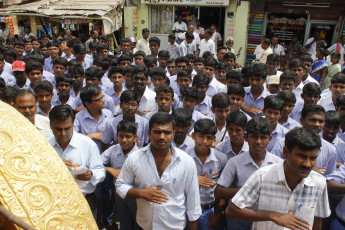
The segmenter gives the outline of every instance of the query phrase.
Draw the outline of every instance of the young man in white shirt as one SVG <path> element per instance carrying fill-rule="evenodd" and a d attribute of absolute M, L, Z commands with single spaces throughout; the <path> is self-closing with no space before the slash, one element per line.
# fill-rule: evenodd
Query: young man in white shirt
<path fill-rule="evenodd" d="M 205 34 L 205 38 L 201 40 L 199 47 L 199 57 L 202 57 L 203 53 L 207 51 L 211 52 L 214 56 L 216 53 L 216 46 L 213 40 L 211 39 L 212 33 L 210 30 L 206 30 L 204 36 Z"/>

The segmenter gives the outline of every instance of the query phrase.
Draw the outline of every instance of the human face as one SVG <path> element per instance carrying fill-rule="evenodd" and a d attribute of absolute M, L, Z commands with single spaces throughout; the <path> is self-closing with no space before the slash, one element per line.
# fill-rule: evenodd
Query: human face
<path fill-rule="evenodd" d="M 78 61 L 83 62 L 84 62 L 85 56 L 86 58 L 86 53 L 75 53 L 75 56 Z"/>
<path fill-rule="evenodd" d="M 22 56 L 25 48 L 24 46 L 16 45 L 14 49 L 14 51 L 15 51 L 17 56 Z"/>
<path fill-rule="evenodd" d="M 57 89 L 59 93 L 59 96 L 69 96 L 70 94 L 71 89 L 72 89 L 71 85 L 67 82 L 59 82 L 57 85 Z"/>
<path fill-rule="evenodd" d="M 183 104 L 183 107 L 191 110 L 192 112 L 194 109 L 194 108 L 197 104 L 197 100 L 193 99 L 195 98 L 188 97 L 184 97 L 182 100 Z"/>
<path fill-rule="evenodd" d="M 295 84 L 294 80 L 290 79 L 285 79 L 278 85 L 280 85 L 280 89 L 282 90 L 286 90 L 291 91 L 295 89 Z"/>
<path fill-rule="evenodd" d="M 108 41 L 106 40 L 100 39 L 99 42 L 99 44 L 108 45 Z"/>
<path fill-rule="evenodd" d="M 341 127 L 337 126 L 327 123 L 326 122 L 323 128 L 323 138 L 328 141 L 330 141 L 330 142 L 334 140 L 334 139 L 338 133 L 340 129 L 340 128 Z"/>
<path fill-rule="evenodd" d="M 223 108 L 216 107 L 214 108 L 212 107 L 211 109 L 215 116 L 216 121 L 223 122 L 225 123 L 226 119 L 230 112 L 230 106 Z"/>
<path fill-rule="evenodd" d="M 40 48 L 42 55 L 46 58 L 50 57 L 49 56 L 47 47 L 43 47 L 41 48 Z"/>
<path fill-rule="evenodd" d="M 278 94 L 279 92 L 279 85 L 277 84 L 271 84 L 267 86 L 268 91 L 272 94 Z"/>
<path fill-rule="evenodd" d="M 224 69 L 218 69 L 220 70 L 216 70 L 216 79 L 220 82 L 225 85 L 226 83 L 226 70 Z"/>
<path fill-rule="evenodd" d="M 179 123 L 176 123 L 175 126 L 175 138 L 178 139 L 184 139 L 186 136 L 190 128 L 190 125 L 183 124 Z"/>
<path fill-rule="evenodd" d="M 39 50 L 40 46 L 40 43 L 37 41 L 33 41 L 32 44 L 33 49 L 35 50 Z"/>
<path fill-rule="evenodd" d="M 276 70 L 278 66 L 278 62 L 271 61 L 267 61 L 267 66 L 269 71 L 272 72 Z"/>
<path fill-rule="evenodd" d="M 236 111 L 240 109 L 240 107 L 244 101 L 244 98 L 242 96 L 233 94 L 230 94 L 231 104 L 230 108 L 232 112 L 233 111 Z"/>
<path fill-rule="evenodd" d="M 89 110 L 101 110 L 105 108 L 105 101 L 104 96 L 102 92 L 101 91 L 98 95 L 92 96 L 91 101 L 92 102 L 86 102 L 86 106 L 88 109 Z"/>
<path fill-rule="evenodd" d="M 238 125 L 234 124 L 229 124 L 227 127 L 227 131 L 229 136 L 232 143 L 236 144 L 240 144 L 244 142 L 244 138 L 245 130 L 244 128 Z"/>
<path fill-rule="evenodd" d="M 25 51 L 26 53 L 30 53 L 32 49 L 32 43 L 31 42 L 27 42 L 26 44 L 25 42 Z"/>
<path fill-rule="evenodd" d="M 300 67 L 295 67 L 291 68 L 291 72 L 296 76 L 296 83 L 300 83 L 300 80 L 301 82 L 303 76 L 305 75 L 305 71 L 303 67 L 299 66 Z"/>
<path fill-rule="evenodd" d="M 248 143 L 250 155 L 264 154 L 266 152 L 266 148 L 269 143 L 271 139 L 270 135 L 262 134 L 256 134 L 250 133 L 245 135 L 245 139 Z"/>
<path fill-rule="evenodd" d="M 147 70 L 147 72 L 149 72 L 158 65 L 151 63 L 153 64 L 147 64 L 145 65 Z"/>
<path fill-rule="evenodd" d="M 204 69 L 204 74 L 208 76 L 208 78 L 209 78 L 211 79 L 215 73 L 215 68 L 210 66 L 205 66 Z"/>
<path fill-rule="evenodd" d="M 293 102 L 285 102 L 283 107 L 282 114 L 283 117 L 288 117 L 288 116 L 292 111 L 294 109 L 295 105 Z"/>
<path fill-rule="evenodd" d="M 188 27 L 188 31 L 192 33 L 194 32 L 194 25 L 189 25 Z"/>
<path fill-rule="evenodd" d="M 98 86 L 101 82 L 101 80 L 96 77 L 85 77 L 86 83 L 86 85 L 94 85 Z"/>
<path fill-rule="evenodd" d="M 226 46 L 230 48 L 233 46 L 233 40 L 230 40 L 226 42 Z"/>
<path fill-rule="evenodd" d="M 102 49 L 98 51 L 97 55 L 100 56 L 105 56 L 105 57 L 109 55 L 109 53 L 108 49 Z"/>
<path fill-rule="evenodd" d="M 332 54 L 331 59 L 332 64 L 336 64 L 339 63 L 339 58 L 337 56 L 333 55 Z"/>
<path fill-rule="evenodd" d="M 323 113 L 320 113 L 312 112 L 308 114 L 304 119 L 301 116 L 301 123 L 303 127 L 312 129 L 313 130 L 317 133 L 320 133 L 324 126 L 325 122 L 325 116 L 327 116 Z"/>
<path fill-rule="evenodd" d="M 125 67 L 130 65 L 132 63 L 128 60 L 122 60 L 119 64 L 120 67 L 124 69 Z"/>
<path fill-rule="evenodd" d="M 131 50 L 130 42 L 122 42 L 121 45 L 121 50 L 123 53 Z"/>
<path fill-rule="evenodd" d="M 196 152 L 209 152 L 213 142 L 214 142 L 215 138 L 215 135 L 202 133 L 198 132 L 193 132 L 192 137 L 194 139 L 195 143 L 195 148 Z"/>
<path fill-rule="evenodd" d="M 114 84 L 114 87 L 120 87 L 124 81 L 125 80 L 123 75 L 120 73 L 114 73 L 110 76 L 109 77 L 110 81 Z"/>
<path fill-rule="evenodd" d="M 177 71 L 175 72 L 179 72 L 178 71 L 183 69 L 187 70 L 188 68 L 188 64 L 184 62 L 179 62 L 181 63 L 177 63 L 176 66 Z"/>
<path fill-rule="evenodd" d="M 218 61 L 222 62 L 223 60 L 223 58 L 226 53 L 226 49 L 220 49 L 217 53 L 217 57 Z"/>
<path fill-rule="evenodd" d="M 139 105 L 137 101 L 133 100 L 128 100 L 130 101 L 126 101 L 120 104 L 120 106 L 123 111 L 123 113 L 124 117 L 132 120 L 135 119 L 135 115 L 138 109 Z"/>
<path fill-rule="evenodd" d="M 298 38 L 296 37 L 292 37 L 292 43 L 295 44 L 298 42 Z"/>
<path fill-rule="evenodd" d="M 312 68 L 312 63 L 310 62 L 304 62 L 306 72 L 309 73 L 311 72 Z"/>
<path fill-rule="evenodd" d="M 295 176 L 296 178 L 301 179 L 308 177 L 311 171 L 315 166 L 317 162 L 318 153 L 318 149 L 308 150 L 300 148 L 299 147 L 295 145 L 292 150 L 291 153 L 285 146 L 283 150 L 284 157 L 286 160 L 285 164 L 286 164 L 285 168 L 289 170 L 291 174 Z"/>
<path fill-rule="evenodd" d="M 172 63 L 168 63 L 167 66 L 168 71 L 171 77 L 172 76 L 177 74 L 176 65 L 173 61 Z"/>
<path fill-rule="evenodd" d="M 55 76 L 58 76 L 66 72 L 67 70 L 68 69 L 64 66 L 60 64 L 57 64 L 53 65 L 53 71 Z"/>
<path fill-rule="evenodd" d="M 228 65 L 229 70 L 232 70 L 235 64 L 235 60 L 232 58 L 226 58 L 228 59 L 224 59 L 223 62 Z"/>
<path fill-rule="evenodd" d="M 337 110 L 343 118 L 344 116 L 345 118 L 345 106 L 341 105 L 337 108 Z"/>
<path fill-rule="evenodd" d="M 33 71 L 29 72 L 27 76 L 31 82 L 32 86 L 34 86 L 40 81 L 41 81 L 43 76 L 41 71 L 39 70 L 31 70 Z"/>
<path fill-rule="evenodd" d="M 0 70 L 3 71 L 5 64 L 5 62 L 1 60 L 0 61 Z"/>
<path fill-rule="evenodd" d="M 281 111 L 276 109 L 268 108 L 269 109 L 264 109 L 263 112 L 265 116 L 270 122 L 271 126 L 274 127 L 277 123 L 279 119 L 281 116 Z"/>
<path fill-rule="evenodd" d="M 72 73 L 74 74 L 70 74 L 70 76 L 73 82 L 72 83 L 73 88 L 76 88 L 74 87 L 78 88 L 82 87 L 84 79 L 84 76 L 82 76 L 79 74 Z"/>
<path fill-rule="evenodd" d="M 165 69 L 167 65 L 167 58 L 165 57 L 158 57 L 159 67 L 163 67 L 161 68 Z"/>
<path fill-rule="evenodd" d="M 16 79 L 17 82 L 25 82 L 27 79 L 26 75 L 24 71 L 14 71 L 13 74 Z"/>
<path fill-rule="evenodd" d="M 126 72 L 124 76 L 125 76 L 125 80 L 127 88 L 131 88 L 132 86 L 132 82 L 131 77 L 132 79 L 132 74 L 130 72 Z"/>
<path fill-rule="evenodd" d="M 144 39 L 147 40 L 149 36 L 149 32 L 145 32 L 142 34 Z"/>
<path fill-rule="evenodd" d="M 240 84 L 240 82 L 236 79 L 232 78 L 228 78 L 226 81 L 226 85 L 228 89 L 230 85 L 236 84 Z"/>
<path fill-rule="evenodd" d="M 208 86 L 205 84 L 199 84 L 201 85 L 196 85 L 196 87 L 198 90 L 200 94 L 200 97 L 203 98 L 206 96 L 206 93 L 208 89 Z"/>
<path fill-rule="evenodd" d="M 332 83 L 330 89 L 332 93 L 332 98 L 333 98 L 335 102 L 336 100 L 336 99 L 342 95 L 344 95 L 345 93 L 345 84 L 339 83 L 334 83 L 333 85 Z"/>
<path fill-rule="evenodd" d="M 204 64 L 201 62 L 195 62 L 194 64 L 194 68 L 195 70 L 198 74 L 203 73 L 204 68 Z"/>
<path fill-rule="evenodd" d="M 271 40 L 272 45 L 275 46 L 278 44 L 278 38 L 277 37 L 273 37 Z"/>
<path fill-rule="evenodd" d="M 213 33 L 216 29 L 216 27 L 215 26 L 211 26 L 210 29 Z"/>
<path fill-rule="evenodd" d="M 155 75 L 151 76 L 151 81 L 155 89 L 156 89 L 160 86 L 165 85 L 165 78 L 163 76 L 159 75 Z"/>
<path fill-rule="evenodd" d="M 261 77 L 257 76 L 250 76 L 249 79 L 249 83 L 251 87 L 251 90 L 254 91 L 262 91 L 263 89 L 263 85 L 265 80 Z"/>
<path fill-rule="evenodd" d="M 58 47 L 52 46 L 47 49 L 49 56 L 53 59 L 55 59 L 58 55 L 59 51 Z"/>
<path fill-rule="evenodd" d="M 158 106 L 159 112 L 170 112 L 170 108 L 171 106 L 174 102 L 173 95 L 171 93 L 167 93 L 161 92 L 155 97 L 155 100 Z"/>
<path fill-rule="evenodd" d="M 155 124 L 155 122 L 149 131 L 148 129 L 148 134 L 150 138 L 152 147 L 157 150 L 165 150 L 169 149 L 175 133 L 174 130 L 173 125 L 172 123 L 162 124 Z"/>
<path fill-rule="evenodd" d="M 45 90 L 38 90 L 37 95 L 38 102 L 40 107 L 43 108 L 50 108 L 51 106 L 51 101 L 53 97 L 53 94 Z"/>
<path fill-rule="evenodd" d="M 55 120 L 50 122 L 50 126 L 53 133 L 58 143 L 69 143 L 72 137 L 73 133 L 73 122 L 71 117 L 70 117 L 65 121 L 59 121 Z"/>
<path fill-rule="evenodd" d="M 25 94 L 27 95 L 18 96 L 15 100 L 15 108 L 24 116 L 31 122 L 33 123 L 37 108 L 37 103 L 34 96 L 30 94 Z"/>
<path fill-rule="evenodd" d="M 150 51 L 151 49 L 151 54 L 157 54 L 160 47 L 156 42 L 150 42 L 149 45 Z"/>
<path fill-rule="evenodd" d="M 122 149 L 124 153 L 126 153 L 130 152 L 133 148 L 135 143 L 135 139 L 137 138 L 137 135 L 127 131 L 121 131 L 117 133 L 117 138 L 118 142 Z"/>
<path fill-rule="evenodd" d="M 144 57 L 140 55 L 138 55 L 134 57 L 135 63 L 136 66 L 141 65 L 145 65 L 144 62 Z"/>
<path fill-rule="evenodd" d="M 179 86 L 181 92 L 186 88 L 192 83 L 191 78 L 188 76 L 179 76 L 177 79 L 177 83 Z"/>
<path fill-rule="evenodd" d="M 301 94 L 301 96 L 304 100 L 304 105 L 312 104 L 316 104 L 319 100 L 320 99 L 320 95 L 316 94 L 307 94 L 305 95 Z"/>
<path fill-rule="evenodd" d="M 43 43 L 48 43 L 49 42 L 49 38 L 48 37 L 44 37 L 42 40 Z"/>
<path fill-rule="evenodd" d="M 132 82 L 134 89 L 140 92 L 144 91 L 146 87 L 147 82 L 148 80 L 144 73 L 138 73 L 132 76 Z"/>

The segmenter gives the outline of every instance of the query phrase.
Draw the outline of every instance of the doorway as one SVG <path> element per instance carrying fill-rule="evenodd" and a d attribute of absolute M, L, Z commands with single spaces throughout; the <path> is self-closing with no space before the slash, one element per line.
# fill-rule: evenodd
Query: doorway
<path fill-rule="evenodd" d="M 330 46 L 335 42 L 336 42 L 336 33 L 338 25 L 338 22 L 330 21 L 312 21 L 310 22 L 308 38 L 311 38 L 316 30 L 320 31 L 320 40 L 324 40 L 326 43 L 328 48 Z"/>
<path fill-rule="evenodd" d="M 209 29 L 212 24 L 215 24 L 216 26 L 217 31 L 220 33 L 224 42 L 224 38 L 225 14 L 225 7 L 200 7 L 199 19 L 202 27 L 206 30 L 207 29 Z"/>

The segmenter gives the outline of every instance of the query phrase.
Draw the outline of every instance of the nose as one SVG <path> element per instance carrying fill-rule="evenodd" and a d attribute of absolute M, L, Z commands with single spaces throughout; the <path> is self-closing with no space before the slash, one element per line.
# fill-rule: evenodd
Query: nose
<path fill-rule="evenodd" d="M 304 167 L 310 168 L 312 165 L 310 160 L 308 159 L 307 159 L 302 162 Z"/>
<path fill-rule="evenodd" d="M 262 139 L 260 137 L 256 139 L 256 144 L 259 144 L 257 145 L 262 144 Z"/>
<path fill-rule="evenodd" d="M 24 111 L 26 113 L 30 112 L 29 107 L 26 107 Z"/>

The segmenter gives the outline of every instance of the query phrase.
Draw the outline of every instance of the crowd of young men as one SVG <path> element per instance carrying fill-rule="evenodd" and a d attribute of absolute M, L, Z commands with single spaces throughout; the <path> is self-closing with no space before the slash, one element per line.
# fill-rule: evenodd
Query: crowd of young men
<path fill-rule="evenodd" d="M 134 52 L 129 39 L 123 39 L 120 45 L 121 51 L 119 55 L 112 55 L 107 48 L 107 36 L 96 37 L 86 45 L 75 38 L 47 41 L 28 38 L 23 41 L 10 39 L 0 47 L 0 80 L 1 100 L 13 106 L 29 120 L 45 137 L 71 170 L 79 166 L 80 172 L 74 176 L 93 213 L 100 228 L 115 229 L 114 219 L 118 221 L 121 229 L 229 229 L 345 229 L 345 165 L 345 77 L 345 73 L 338 73 L 331 78 L 329 89 L 322 93 L 319 83 L 309 75 L 313 60 L 309 54 L 288 61 L 282 72 L 277 69 L 281 59 L 275 53 L 266 56 L 265 63 L 259 61 L 242 67 L 236 63 L 236 55 L 228 52 L 226 47 L 219 46 L 216 52 L 202 50 L 202 56 L 195 43 L 191 50 L 188 45 L 194 43 L 193 33 L 186 32 L 182 57 L 177 51 L 174 36 L 169 36 L 170 50 L 160 50 L 160 39 L 156 37 L 149 38 L 149 31 L 145 28 L 139 50 Z M 41 45 L 32 47 L 36 40 Z"/>

